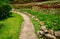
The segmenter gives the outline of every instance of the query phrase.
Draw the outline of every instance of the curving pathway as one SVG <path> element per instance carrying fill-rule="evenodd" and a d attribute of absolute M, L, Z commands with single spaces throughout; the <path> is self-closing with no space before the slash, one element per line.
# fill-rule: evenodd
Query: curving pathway
<path fill-rule="evenodd" d="M 27 15 L 19 12 L 13 11 L 16 12 L 18 14 L 22 15 L 24 19 L 24 21 L 22 25 L 21 31 L 19 37 L 19 39 L 38 39 L 37 36 L 34 31 L 34 27 L 32 23 Z"/>

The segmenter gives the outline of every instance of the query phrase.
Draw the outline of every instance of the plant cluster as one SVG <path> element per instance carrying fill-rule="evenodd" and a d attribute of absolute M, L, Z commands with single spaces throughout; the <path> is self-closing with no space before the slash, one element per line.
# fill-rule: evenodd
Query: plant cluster
<path fill-rule="evenodd" d="M 39 20 L 44 22 L 47 28 L 48 29 L 52 29 L 56 31 L 59 31 L 60 29 L 60 22 L 57 21 L 60 21 L 60 17 L 57 16 L 59 15 L 55 15 L 58 13 L 53 14 L 53 12 L 51 13 L 45 13 L 47 12 L 44 13 L 38 12 L 31 10 L 22 10 L 29 13 L 37 17 Z"/>
<path fill-rule="evenodd" d="M 11 7 L 10 7 L 9 3 L 3 0 L 4 1 L 0 1 L 0 18 L 1 20 L 9 16 L 10 14 Z"/>

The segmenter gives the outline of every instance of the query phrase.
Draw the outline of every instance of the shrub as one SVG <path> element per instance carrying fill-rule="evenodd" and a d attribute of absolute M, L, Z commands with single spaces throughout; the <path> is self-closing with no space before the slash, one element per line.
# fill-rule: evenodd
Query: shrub
<path fill-rule="evenodd" d="M 10 5 L 6 4 L 4 4 L 0 6 L 0 19 L 2 19 L 7 17 L 11 14 L 9 13 L 11 9 Z"/>

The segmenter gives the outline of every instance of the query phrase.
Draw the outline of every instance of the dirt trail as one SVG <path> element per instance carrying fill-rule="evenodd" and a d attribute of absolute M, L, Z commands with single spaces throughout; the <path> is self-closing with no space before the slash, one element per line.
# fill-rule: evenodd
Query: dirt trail
<path fill-rule="evenodd" d="M 23 24 L 22 25 L 21 31 L 19 37 L 19 39 L 38 39 L 34 31 L 34 27 L 32 23 L 27 15 L 19 12 L 15 12 L 23 16 L 24 20 Z"/>

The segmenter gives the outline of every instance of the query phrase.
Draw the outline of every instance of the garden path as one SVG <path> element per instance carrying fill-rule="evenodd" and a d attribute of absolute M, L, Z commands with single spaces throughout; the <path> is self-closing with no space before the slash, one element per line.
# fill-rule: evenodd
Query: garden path
<path fill-rule="evenodd" d="M 24 22 L 22 24 L 21 31 L 19 37 L 19 39 L 38 39 L 37 36 L 34 31 L 34 27 L 32 23 L 29 18 L 30 17 L 25 14 L 19 12 L 13 11 L 16 12 L 18 14 L 22 15 L 24 20 Z"/>

